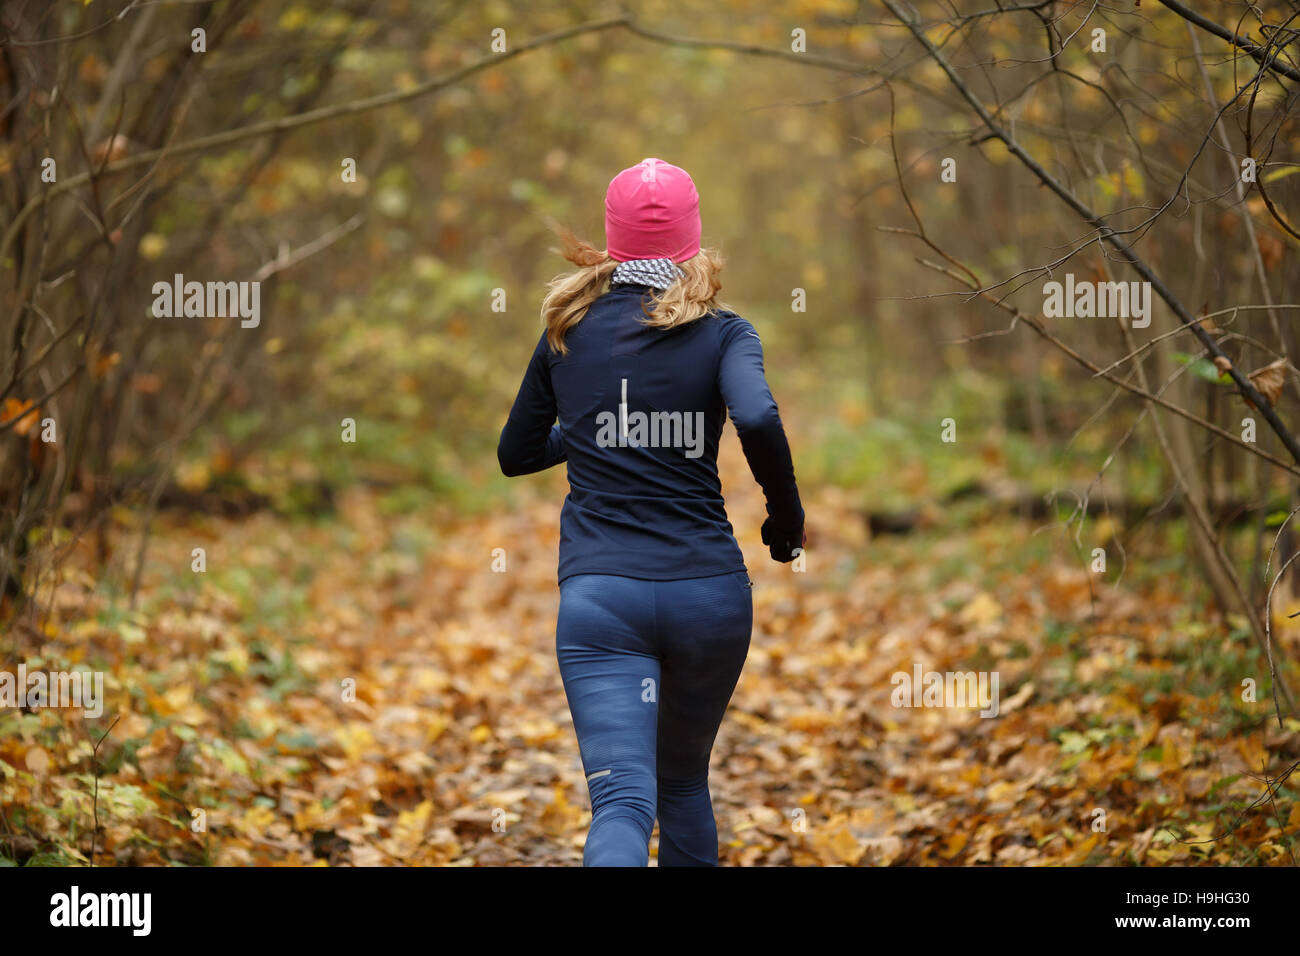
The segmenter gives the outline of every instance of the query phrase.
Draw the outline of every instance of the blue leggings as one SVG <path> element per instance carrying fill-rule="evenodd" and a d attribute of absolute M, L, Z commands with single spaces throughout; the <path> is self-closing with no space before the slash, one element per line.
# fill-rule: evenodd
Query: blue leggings
<path fill-rule="evenodd" d="M 746 571 L 706 577 L 657 582 L 605 574 L 574 575 L 562 582 L 557 625 L 557 656 L 588 783 L 593 816 L 584 851 L 584 866 L 647 866 L 648 844 L 657 814 L 660 823 L 659 866 L 717 866 L 717 834 L 708 787 L 708 766 L 712 745 L 748 652 L 752 622 L 751 584 Z"/>

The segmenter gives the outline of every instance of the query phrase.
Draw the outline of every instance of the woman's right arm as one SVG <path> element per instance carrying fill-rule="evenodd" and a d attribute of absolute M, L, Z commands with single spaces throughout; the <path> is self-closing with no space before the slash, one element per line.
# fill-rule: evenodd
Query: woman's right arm
<path fill-rule="evenodd" d="M 765 494 L 768 517 L 763 526 L 762 537 L 775 561 L 788 562 L 794 559 L 793 551 L 804 544 L 804 514 L 797 487 L 790 450 L 776 403 L 766 382 L 761 341 L 751 324 L 738 316 L 729 315 L 722 333 L 722 351 L 718 375 L 718 385 L 753 475 Z"/>
<path fill-rule="evenodd" d="M 503 474 L 508 477 L 530 474 L 549 468 L 566 460 L 562 433 L 556 421 L 556 400 L 547 363 L 548 344 L 544 332 L 534 351 L 498 444 L 498 459 Z"/>

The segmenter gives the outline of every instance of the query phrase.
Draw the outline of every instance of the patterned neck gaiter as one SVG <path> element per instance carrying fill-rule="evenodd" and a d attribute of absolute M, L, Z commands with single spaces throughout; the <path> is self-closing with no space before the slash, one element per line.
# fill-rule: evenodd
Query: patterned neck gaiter
<path fill-rule="evenodd" d="M 665 290 L 677 280 L 684 277 L 684 273 L 671 258 L 626 260 L 617 266 L 611 276 L 611 283 L 629 283 L 646 285 L 659 290 Z"/>

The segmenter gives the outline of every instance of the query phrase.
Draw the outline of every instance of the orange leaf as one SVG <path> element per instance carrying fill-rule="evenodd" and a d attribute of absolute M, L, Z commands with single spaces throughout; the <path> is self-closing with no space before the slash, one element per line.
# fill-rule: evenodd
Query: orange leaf
<path fill-rule="evenodd" d="M 20 420 L 13 426 L 14 434 L 25 435 L 35 427 L 39 418 L 39 411 L 33 405 L 31 401 L 24 401 L 11 397 L 5 399 L 3 406 L 0 410 L 0 424 L 6 424 L 16 418 Z"/>
<path fill-rule="evenodd" d="M 1284 246 L 1281 240 L 1274 236 L 1266 234 L 1260 234 L 1257 242 L 1262 261 L 1265 268 L 1270 271 L 1274 270 L 1283 258 Z"/>
<path fill-rule="evenodd" d="M 97 358 L 93 365 L 93 373 L 95 377 L 103 377 L 107 372 L 120 363 L 121 357 L 119 352 L 115 352 L 110 355 L 102 355 Z"/>

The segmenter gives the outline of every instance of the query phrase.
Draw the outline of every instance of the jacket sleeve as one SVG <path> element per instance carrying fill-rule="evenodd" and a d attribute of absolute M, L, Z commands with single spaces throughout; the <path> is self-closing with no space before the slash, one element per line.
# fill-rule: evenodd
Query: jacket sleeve
<path fill-rule="evenodd" d="M 774 526 L 784 532 L 795 535 L 803 529 L 804 515 L 796 483 L 790 449 L 776 403 L 766 382 L 761 341 L 751 323 L 735 315 L 722 329 L 722 348 L 718 376 L 719 389 L 741 442 L 742 448 L 754 477 L 764 491 L 768 514 Z"/>
<path fill-rule="evenodd" d="M 556 421 L 557 409 L 547 358 L 549 347 L 544 332 L 533 353 L 516 398 L 500 436 L 497 453 L 503 475 L 511 477 L 542 471 L 566 460 L 561 431 Z"/>

